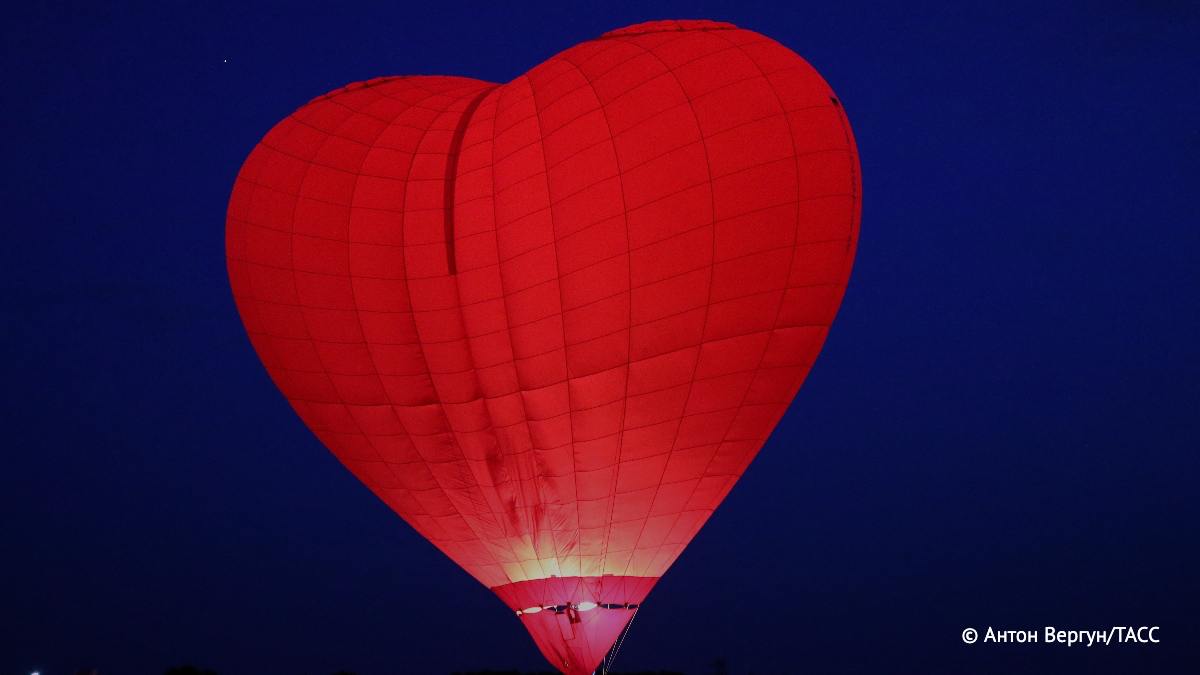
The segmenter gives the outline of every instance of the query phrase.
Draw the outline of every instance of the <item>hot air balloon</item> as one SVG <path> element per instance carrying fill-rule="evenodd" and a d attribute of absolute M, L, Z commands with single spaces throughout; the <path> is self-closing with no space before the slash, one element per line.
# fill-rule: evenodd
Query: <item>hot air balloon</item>
<path fill-rule="evenodd" d="M 734 485 L 783 415 L 820 351 L 847 284 L 858 236 L 860 188 L 857 152 L 844 111 L 830 88 L 806 61 L 770 38 L 724 22 L 655 21 L 616 30 L 562 52 L 504 85 L 455 76 L 385 77 L 346 86 L 305 104 L 269 131 L 245 161 L 233 187 L 227 218 L 227 265 L 234 298 L 255 351 L 300 418 L 340 461 L 413 528 L 498 596 L 526 627 L 548 662 L 568 675 L 593 672 L 652 589 Z"/>

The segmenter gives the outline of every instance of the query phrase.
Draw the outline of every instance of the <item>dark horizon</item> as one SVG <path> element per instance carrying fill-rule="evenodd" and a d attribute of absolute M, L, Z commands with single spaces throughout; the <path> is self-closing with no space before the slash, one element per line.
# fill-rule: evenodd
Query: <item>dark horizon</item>
<path fill-rule="evenodd" d="M 657 18 L 718 18 L 768 35 L 806 58 L 835 89 L 854 129 L 862 164 L 864 205 L 859 249 L 847 293 L 822 354 L 789 411 L 733 492 L 645 602 L 616 662 L 617 670 L 710 673 L 721 658 L 730 672 L 1181 672 L 1196 662 L 1197 545 L 1200 372 L 1200 212 L 1200 11 L 1191 3 L 1013 3 L 992 7 L 696 1 L 587 6 L 534 2 L 511 6 L 382 3 L 353 8 L 294 3 L 100 7 L 78 3 L 32 3 L 10 9 L 4 30 L 7 245 L 3 248 L 6 466 L 0 473 L 0 547 L 4 549 L 0 674 L 154 674 L 187 663 L 221 674 L 543 672 L 548 666 L 505 605 L 420 537 L 343 468 L 293 413 L 254 354 L 231 299 L 224 258 L 225 208 L 240 164 L 266 130 L 301 104 L 345 83 L 391 74 L 463 75 L 503 83 L 566 47 L 622 26 Z M 1091 629 L 1159 625 L 1161 644 L 1095 646 L 962 643 L 963 629 Z"/>

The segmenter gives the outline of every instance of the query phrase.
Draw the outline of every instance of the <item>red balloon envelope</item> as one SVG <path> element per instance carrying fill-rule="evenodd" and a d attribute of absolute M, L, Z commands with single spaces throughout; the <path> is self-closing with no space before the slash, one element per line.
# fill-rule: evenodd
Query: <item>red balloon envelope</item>
<path fill-rule="evenodd" d="M 232 191 L 227 224 L 228 271 L 239 312 L 261 361 L 304 422 L 347 467 L 416 530 L 501 598 L 518 616 L 550 663 L 567 674 L 592 673 L 649 592 L 733 486 L 786 410 L 823 344 L 845 289 L 857 241 L 861 197 L 857 153 L 847 120 L 829 85 L 797 54 L 758 33 L 711 21 L 658 21 L 617 30 L 564 51 L 504 85 L 457 77 L 387 77 L 350 85 L 314 100 L 275 126 L 246 159 Z"/>

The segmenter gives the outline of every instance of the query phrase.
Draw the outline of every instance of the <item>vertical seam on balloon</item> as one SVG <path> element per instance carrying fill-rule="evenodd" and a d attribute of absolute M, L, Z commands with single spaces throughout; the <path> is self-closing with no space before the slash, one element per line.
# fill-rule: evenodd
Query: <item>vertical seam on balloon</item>
<path fill-rule="evenodd" d="M 385 397 L 387 397 L 389 404 L 389 410 L 401 428 L 405 430 L 405 434 L 410 438 L 413 436 L 407 431 L 402 419 L 395 413 L 395 404 L 390 395 L 385 388 L 382 387 L 382 383 L 380 380 L 380 385 L 384 392 Z M 463 516 L 462 512 L 453 503 L 450 499 L 449 494 L 445 487 L 437 479 L 435 474 L 434 476 L 434 480 L 442 494 L 455 510 L 462 519 L 473 532 L 475 528 L 470 528 L 470 525 Z M 421 100 L 427 100 L 439 94 L 420 87 L 415 88 L 428 94 L 430 94 Z M 458 541 L 450 539 L 447 535 L 443 537 L 437 537 L 445 543 L 451 543 L 458 544 L 463 543 Z M 367 436 L 364 432 L 363 435 L 372 448 L 378 453 L 378 451 L 368 435 Z M 419 149 L 420 144 L 424 139 L 427 134 L 428 128 L 426 128 L 426 133 L 423 133 L 421 138 L 418 141 L 417 148 Z M 366 339 L 365 332 L 363 338 L 364 345 L 366 346 L 369 354 L 370 354 L 370 346 Z M 442 546 L 430 538 L 431 543 L 441 550 L 445 551 Z M 402 205 L 400 210 L 401 220 L 401 228 L 403 228 L 403 207 Z M 422 358 L 427 370 L 428 375 L 428 364 L 425 360 L 424 354 L 422 348 Z M 386 461 L 383 462 L 394 475 L 394 471 Z M 407 201 L 407 189 L 402 196 L 403 200 Z M 406 102 L 400 101 L 402 103 L 409 106 L 409 108 L 416 107 Z M 388 97 L 382 94 L 379 94 L 386 98 L 390 98 L 393 100 L 400 100 L 393 97 Z M 409 175 L 411 175 L 412 167 L 412 163 L 409 164 Z M 362 433 L 361 427 L 358 426 L 357 420 L 354 420 L 356 426 L 360 429 L 360 433 Z M 407 188 L 407 177 L 404 182 Z M 401 229 L 401 235 L 403 238 L 403 229 Z M 427 516 L 432 516 L 432 514 L 426 513 Z M 445 417 L 445 413 L 443 408 L 443 417 Z M 361 321 L 359 324 L 361 332 Z M 420 348 L 419 339 L 418 339 L 418 345 Z M 353 276 L 348 277 L 352 280 Z M 357 189 L 357 180 L 355 185 Z M 352 295 L 353 293 L 353 284 L 352 286 Z M 373 356 L 371 356 L 372 361 L 373 363 Z M 349 236 L 347 236 L 347 240 L 349 240 Z M 357 309 L 356 311 L 356 319 L 357 317 Z M 424 462 L 428 465 L 428 461 Z M 478 533 L 475 534 L 478 538 Z M 406 284 L 406 291 L 407 289 L 407 282 Z M 376 374 L 378 378 L 378 373 L 376 373 Z M 431 385 L 432 384 L 432 377 L 431 380 Z M 350 417 L 354 419 L 353 416 Z M 365 157 L 364 162 L 365 164 Z"/>
<path fill-rule="evenodd" d="M 787 117 L 786 107 L 778 93 L 761 67 L 745 50 L 740 44 L 735 43 L 722 34 L 715 36 L 734 45 L 760 74 L 764 82 L 778 103 L 792 143 L 794 164 L 796 172 L 797 208 L 793 233 L 792 254 L 789 260 L 788 271 L 784 279 L 784 284 L 772 323 L 772 327 L 767 331 L 768 338 L 754 371 L 756 375 L 751 378 L 726 428 L 719 443 L 700 474 L 700 479 L 689 496 L 688 501 L 693 498 L 700 485 L 707 476 L 712 464 L 720 453 L 723 445 L 728 441 L 729 433 L 734 427 L 739 412 L 743 409 L 756 380 L 776 331 L 779 319 L 787 294 L 788 286 L 796 257 L 796 249 L 799 238 L 799 214 L 804 205 L 801 200 L 799 156 L 791 124 Z M 784 409 L 785 413 L 787 406 L 785 402 Z"/>
<path fill-rule="evenodd" d="M 463 139 L 477 110 L 488 95 L 497 90 L 500 85 L 490 85 L 484 89 L 464 108 L 463 115 L 451 143 L 446 175 L 446 188 L 444 198 L 448 268 L 449 276 L 454 277 L 456 272 L 455 234 L 454 229 L 455 191 L 459 155 L 462 149 Z M 475 358 L 471 338 L 467 333 L 460 281 L 455 277 L 453 282 L 457 301 L 457 313 L 463 338 L 447 342 L 461 342 L 470 366 L 464 371 L 471 373 L 482 409 L 486 418 L 487 427 L 470 433 L 491 432 L 494 439 L 496 426 L 486 401 L 475 365 Z M 493 509 L 493 498 L 499 503 L 499 493 L 496 485 L 484 485 L 475 473 L 474 465 L 468 467 L 475 482 L 477 494 L 487 507 L 487 515 L 494 526 L 498 526 L 501 532 L 506 532 L 504 514 Z M 502 564 L 492 548 L 492 539 L 479 536 L 479 541 L 492 557 L 498 571 L 507 577 Z M 454 431 L 456 443 L 458 432 Z M 509 545 L 509 550 L 516 553 Z"/>
<path fill-rule="evenodd" d="M 361 334 L 368 359 L 372 366 L 374 378 L 385 398 L 389 412 L 398 424 L 407 438 L 413 437 L 403 422 L 395 412 L 394 402 L 382 381 L 381 375 L 360 317 L 354 281 L 350 241 L 350 228 L 355 199 L 360 181 L 362 169 L 365 165 L 370 154 L 379 138 L 388 131 L 392 123 L 412 108 L 405 108 L 397 113 L 375 136 L 367 146 L 368 150 L 364 155 L 359 167 L 347 206 L 347 231 L 346 235 L 347 253 L 347 277 L 350 287 L 351 302 L 356 323 Z M 370 436 L 363 430 L 351 411 L 350 417 L 372 448 L 378 450 Z M 381 461 L 395 479 L 395 470 L 380 454 Z M 411 495 L 411 490 L 404 490 Z M 335 102 L 331 97 L 328 101 Z"/>
<path fill-rule="evenodd" d="M 347 410 L 350 418 L 353 422 L 355 427 L 363 437 L 364 439 L 376 454 L 379 455 L 380 460 L 392 475 L 395 477 L 395 471 L 384 459 L 373 441 L 369 435 L 365 433 L 358 421 L 349 410 Z M 412 438 L 403 422 L 395 412 L 394 405 L 391 400 L 391 396 L 383 386 L 382 381 L 377 372 L 376 375 L 377 379 L 379 379 L 379 383 L 382 391 L 389 402 L 389 410 L 400 426 L 404 431 L 406 436 Z M 355 317 L 358 322 L 360 331 L 362 334 L 364 347 L 367 349 L 368 354 L 374 364 L 374 360 L 370 350 L 370 344 L 367 340 L 365 333 L 362 330 L 362 326 L 361 322 L 358 318 L 358 313 L 356 308 L 355 311 Z M 354 297 L 353 282 L 353 278 L 352 269 L 348 266 L 347 273 L 347 278 L 351 285 L 351 291 L 352 297 Z M 351 199 L 351 203 L 347 205 L 347 210 L 352 210 L 353 195 L 355 191 L 356 193 L 358 182 L 356 177 L 355 186 L 352 190 Z M 347 222 L 347 261 L 349 266 L 350 258 L 349 257 L 349 219 Z M 430 542 L 434 544 L 436 548 L 445 552 L 444 549 L 435 542 L 434 543 L 433 538 L 426 537 L 430 539 Z M 441 489 L 447 500 L 449 500 L 448 493 L 446 493 L 445 488 L 438 484 L 439 489 Z M 349 404 L 343 400 L 342 403 L 343 406 L 349 408 Z M 430 93 L 424 100 L 428 99 L 436 94 Z M 293 214 L 292 225 L 294 231 L 294 216 Z M 442 529 L 441 525 L 438 523 L 438 530 Z M 323 360 L 321 361 L 323 369 L 325 369 L 324 365 Z M 363 164 L 365 165 L 365 161 L 366 157 L 364 156 Z M 447 532 L 446 534 L 443 530 L 443 536 L 446 536 Z M 295 270 L 293 264 L 293 276 Z M 368 483 L 368 487 L 371 488 L 372 486 Z M 305 321 L 306 329 L 307 327 L 307 321 Z M 443 537 L 436 537 L 439 539 L 443 539 Z M 320 359 L 319 352 L 318 354 L 318 359 Z M 430 516 L 433 514 L 424 514 Z M 372 487 L 372 492 L 375 490 Z M 342 106 L 347 108 L 349 106 Z M 408 521 L 402 517 L 406 522 Z M 381 93 L 380 96 L 384 96 Z M 411 169 L 411 163 L 410 165 L 410 171 Z M 355 305 L 357 306 L 356 300 Z M 383 133 L 381 130 L 381 134 Z M 307 167 L 306 172 L 307 174 Z M 407 285 L 406 288 L 407 291 Z M 339 396 L 340 399 L 340 393 Z M 436 477 L 435 480 L 436 483 Z"/>
<path fill-rule="evenodd" d="M 840 103 L 830 90 L 830 100 L 833 105 L 819 107 L 823 108 L 827 107 L 834 109 L 838 117 L 840 125 L 843 131 L 847 151 L 850 160 L 849 165 L 851 177 L 851 192 L 852 214 L 851 231 L 847 238 L 847 249 L 851 246 L 855 240 L 860 206 L 860 188 L 857 170 L 857 154 L 852 135 L 849 128 L 848 120 Z M 803 205 L 799 192 L 800 162 L 801 157 L 810 155 L 811 153 L 800 154 L 795 144 L 795 137 L 790 121 L 786 120 L 787 111 L 776 88 L 759 65 L 745 50 L 739 43 L 737 46 L 764 76 L 769 87 L 784 110 L 785 119 L 788 123 L 789 132 L 792 137 L 794 154 L 796 159 L 797 181 L 797 227 L 793 245 L 799 246 L 799 215 Z M 838 276 L 838 281 L 830 285 L 844 289 L 848 281 L 849 269 L 853 264 L 853 256 L 846 254 L 844 266 L 848 269 Z M 841 296 L 837 295 L 829 299 L 831 307 L 825 313 L 835 315 L 840 304 Z M 797 287 L 790 286 L 790 279 L 795 259 L 795 255 L 789 264 L 788 278 L 785 284 L 785 298 L 787 291 Z M 783 297 L 776 316 L 776 325 L 783 306 Z M 830 316 L 829 323 L 825 324 L 827 333 L 833 322 L 834 317 Z M 772 337 L 778 328 L 772 327 Z M 726 37 L 720 36 L 730 42 Z M 823 344 L 824 337 L 820 342 Z M 786 406 L 783 412 L 786 413 Z M 839 153 L 842 148 L 838 148 Z"/>
<path fill-rule="evenodd" d="M 306 165 L 298 185 L 296 197 L 289 220 L 290 231 L 291 235 L 288 239 L 289 247 L 290 274 L 293 286 L 292 290 L 296 293 L 301 321 L 308 339 L 312 344 L 317 362 L 321 365 L 322 371 L 343 407 L 348 407 L 347 403 L 334 384 L 330 373 L 317 347 L 317 340 L 313 337 L 311 328 L 304 311 L 305 307 L 299 300 L 299 296 L 294 255 L 294 244 L 296 236 L 296 215 L 300 201 L 303 197 L 303 188 L 313 164 L 310 160 Z M 342 106 L 351 112 L 334 129 L 325 133 L 325 137 L 312 155 L 314 160 L 329 142 L 354 118 L 358 112 L 346 106 Z M 382 463 L 382 456 L 351 414 L 355 427 Z M 349 269 L 346 276 L 349 278 Z M 349 236 L 347 231 L 347 241 Z"/>
<path fill-rule="evenodd" d="M 437 380 L 434 377 L 434 373 L 429 368 L 428 358 L 422 341 L 414 310 L 413 314 L 414 328 L 417 332 L 417 346 L 421 353 L 423 362 L 426 369 L 426 374 L 429 378 L 436 397 L 436 404 L 456 446 L 458 445 L 458 439 L 454 434 L 454 430 L 442 399 Z M 449 496 L 449 492 L 433 472 L 435 481 L 445 494 L 447 500 L 459 517 L 482 545 L 498 568 L 503 569 L 499 560 L 495 557 L 495 553 L 483 543 L 484 538 L 465 516 L 462 511 Z M 409 184 L 415 162 L 409 164 L 409 170 L 404 182 L 405 189 L 403 198 L 406 205 Z M 405 227 L 407 219 L 407 211 L 402 207 L 401 214 L 400 233 L 403 241 L 405 241 Z M 419 153 L 421 145 L 428 136 L 428 132 L 432 130 L 432 121 L 418 140 L 414 154 Z M 406 257 L 405 271 L 406 289 L 411 297 L 411 291 L 409 283 L 407 259 Z M 438 115 L 444 115 L 449 110 L 444 110 Z M 407 255 L 407 243 L 405 243 L 405 255 Z M 423 458 L 427 466 L 431 463 Z M 448 105 L 452 107 L 456 100 Z M 453 542 L 457 544 L 464 543 L 457 541 Z M 461 448 L 458 449 L 461 455 Z"/>
<path fill-rule="evenodd" d="M 379 381 L 379 384 L 388 402 L 388 408 L 389 412 L 403 431 L 406 437 L 411 440 L 412 436 L 403 421 L 395 410 L 395 403 L 392 399 L 390 392 L 383 386 L 382 379 L 378 372 L 378 368 L 376 368 L 376 376 Z M 363 332 L 363 341 L 368 353 L 370 359 L 374 364 L 374 358 L 371 350 L 371 346 L 364 331 L 362 331 L 362 327 L 361 320 L 358 315 L 357 302 L 355 298 L 355 317 L 359 324 L 360 332 Z M 407 190 L 401 194 L 401 204 L 398 213 L 401 218 L 401 236 L 402 246 L 401 255 L 403 255 L 403 224 L 404 204 L 407 199 Z M 438 489 L 446 500 L 449 501 L 449 496 L 444 486 L 443 487 L 434 475 L 434 482 Z M 421 87 L 413 87 L 429 95 L 422 99 L 422 101 L 430 99 L 437 95 L 437 94 Z M 426 536 L 426 537 L 433 545 L 444 553 L 447 553 L 438 542 L 434 540 L 434 537 Z M 442 536 L 435 537 L 439 540 L 444 540 L 449 541 L 448 534 L 444 530 L 440 524 L 438 524 L 438 529 L 442 531 Z M 398 113 L 397 117 L 417 106 L 401 101 L 403 103 L 408 106 L 405 110 Z M 352 297 L 356 297 L 353 285 L 353 277 L 352 272 L 350 272 L 351 288 Z M 395 477 L 395 471 L 385 460 L 384 463 L 387 467 L 388 469 Z M 380 95 L 386 98 L 399 101 L 399 99 L 387 96 L 380 91 Z M 410 159 L 409 170 L 409 174 L 411 175 L 413 161 Z M 432 521 L 432 514 L 427 512 L 423 514 L 413 514 L 416 515 L 424 515 L 430 517 Z M 373 442 L 364 434 L 373 449 L 375 447 Z M 349 248 L 349 229 L 347 232 L 347 238 L 348 250 Z M 409 292 L 407 281 L 405 282 L 405 291 Z M 407 518 L 397 512 L 406 522 L 409 522 Z M 357 189 L 358 182 L 356 178 L 355 185 L 355 192 Z M 409 293 L 410 297 L 409 303 L 411 307 L 411 293 Z M 413 318 L 414 324 L 414 331 L 415 329 L 415 318 Z M 420 457 L 420 453 L 418 451 L 416 456 Z M 424 362 L 424 354 L 422 353 L 423 364 Z M 407 176 L 405 182 L 405 186 L 407 186 Z M 424 504 L 420 506 L 424 511 Z M 421 139 L 422 141 L 424 137 L 424 132 Z M 425 364 L 426 368 L 428 368 L 427 362 Z M 357 420 L 354 421 L 357 427 Z M 415 150 L 414 155 L 413 159 L 415 159 Z M 418 149 L 419 145 L 420 141 L 418 141 Z M 365 158 L 364 156 L 364 166 L 365 164 Z M 416 451 L 415 446 L 413 451 Z M 422 456 L 422 461 L 425 461 Z"/>
<path fill-rule="evenodd" d="M 709 184 L 712 236 L 712 257 L 709 267 L 709 282 L 700 339 L 696 346 L 697 352 L 692 374 L 689 380 L 688 394 L 685 398 L 684 407 L 678 422 L 670 447 L 665 451 L 669 459 L 678 440 L 679 433 L 694 387 L 695 377 L 702 356 L 705 335 L 711 307 L 716 263 L 716 233 L 717 215 L 715 203 L 715 188 L 713 181 L 711 161 L 701 125 L 691 98 L 675 71 L 656 53 L 630 39 L 614 36 L 613 41 L 625 42 L 641 49 L 661 63 L 675 81 L 693 114 L 699 140 L 705 154 L 705 166 L 709 179 Z M 634 548 L 621 576 L 628 576 L 630 567 L 638 551 L 638 544 L 644 535 L 654 503 L 663 484 L 665 465 L 652 499 L 650 511 L 647 511 L 637 538 L 634 541 Z"/>
<path fill-rule="evenodd" d="M 501 306 L 504 310 L 504 331 L 507 335 L 511 366 L 516 390 L 512 392 L 521 410 L 519 425 L 523 425 L 525 434 L 531 438 L 528 426 L 529 417 L 525 405 L 520 377 L 516 364 L 511 323 L 509 319 L 508 295 L 504 285 L 502 262 L 500 258 L 498 217 L 494 195 L 489 195 L 493 211 L 492 226 L 492 242 L 497 254 L 496 276 L 500 291 Z M 519 501 L 517 508 L 519 517 L 523 522 L 524 531 L 517 530 L 515 538 L 518 542 L 525 536 L 529 536 L 531 553 L 533 549 L 534 520 L 532 513 L 532 503 L 537 501 L 536 488 L 532 487 L 533 473 L 527 465 L 529 458 L 533 451 L 531 440 L 528 447 L 517 450 L 511 458 L 516 470 L 517 491 L 513 494 Z M 493 187 L 495 180 L 495 150 L 496 120 L 499 116 L 504 94 L 510 91 L 506 84 L 497 96 L 496 113 L 492 122 L 491 139 L 491 161 L 490 165 Z M 527 577 L 521 552 L 510 543 L 523 580 Z M 511 583 L 518 583 L 506 571 L 505 575 Z M 527 492 L 530 488 L 534 490 L 533 497 Z"/>
<path fill-rule="evenodd" d="M 558 313 L 563 345 L 564 384 L 566 384 L 568 408 L 567 413 L 570 444 L 571 472 L 574 489 L 574 500 L 570 506 L 574 509 L 577 532 L 579 520 L 578 495 L 578 483 L 574 453 L 575 449 L 570 365 L 566 343 L 564 303 L 561 280 L 562 276 L 558 248 L 559 241 L 554 226 L 554 215 L 552 205 L 549 214 L 551 226 L 552 249 L 554 253 L 557 280 L 556 284 L 560 304 Z M 548 170 L 544 170 L 548 163 L 545 152 L 544 138 L 541 133 L 543 127 L 535 91 L 531 80 L 527 74 L 522 76 L 526 81 L 531 91 L 531 101 L 538 129 L 538 144 L 543 162 L 543 175 L 547 189 L 546 197 L 548 205 L 553 203 Z M 556 541 L 553 541 L 554 556 L 560 575 L 562 574 L 562 563 L 559 559 Z M 582 560 L 577 541 L 577 557 L 581 566 Z"/>
<path fill-rule="evenodd" d="M 455 248 L 455 197 L 459 159 L 462 149 L 463 138 L 475 112 L 482 101 L 496 86 L 486 87 L 463 109 L 462 116 L 454 133 L 448 150 L 443 195 L 444 223 L 444 233 L 447 261 L 448 275 L 454 276 L 457 270 Z"/>
<path fill-rule="evenodd" d="M 633 292 L 632 273 L 632 245 L 629 224 L 629 210 L 626 198 L 623 177 L 615 142 L 615 136 L 603 102 L 591 79 L 582 71 L 581 67 L 564 56 L 560 56 L 561 60 L 572 66 L 580 75 L 592 91 L 609 133 L 609 139 L 617 169 L 617 179 L 621 193 L 627 245 L 626 254 L 628 309 L 627 323 L 625 329 L 627 333 L 627 347 L 625 367 L 625 381 L 622 411 L 618 429 L 617 452 L 616 463 L 612 465 L 613 473 L 605 513 L 605 528 L 602 538 L 602 548 L 599 564 L 599 574 L 603 580 L 611 530 L 610 523 L 616 504 L 616 493 L 625 432 L 625 423 L 628 411 L 628 397 L 632 360 L 632 332 L 633 328 L 632 313 Z"/>
<path fill-rule="evenodd" d="M 354 312 L 355 320 L 363 337 L 363 343 L 366 349 L 368 358 L 374 370 L 375 379 L 388 402 L 387 408 L 392 417 L 404 432 L 406 437 L 410 439 L 413 437 L 400 417 L 395 410 L 395 403 L 387 389 L 383 384 L 378 365 L 376 361 L 370 344 L 366 337 L 366 333 L 363 327 L 358 309 L 357 294 L 353 284 L 354 276 L 349 270 L 350 258 L 349 260 L 350 253 L 349 246 L 347 246 L 348 279 L 351 286 L 351 297 L 354 308 Z M 388 127 L 386 127 L 379 132 L 372 141 L 370 148 L 364 156 L 360 166 L 360 175 L 362 166 L 365 166 L 367 160 L 371 150 L 375 148 L 374 144 L 390 127 L 390 122 Z M 357 192 L 360 181 L 356 179 L 354 187 L 351 194 L 349 209 L 353 209 L 354 196 Z M 393 118 L 393 122 L 401 116 L 410 111 L 412 107 L 408 107 L 396 114 Z M 439 487 L 447 501 L 451 501 L 448 492 L 439 482 Z M 394 477 L 396 470 L 386 460 L 383 463 Z M 362 433 L 374 449 L 374 443 L 369 435 Z M 402 204 L 399 213 L 402 220 L 404 213 L 404 208 Z M 405 191 L 405 194 L 401 196 L 401 200 L 406 200 L 407 196 Z M 409 291 L 408 285 L 406 282 L 404 290 Z M 347 231 L 347 242 L 349 242 L 349 228 Z M 409 170 L 411 175 L 412 162 L 410 160 L 410 165 Z M 435 95 L 431 93 L 428 99 Z M 411 494 L 411 490 L 405 490 Z M 403 230 L 400 235 L 403 237 Z M 403 255 L 403 249 L 400 254 Z M 428 368 L 427 362 L 425 367 Z M 462 517 L 461 511 L 459 516 Z M 471 528 L 473 532 L 475 528 Z M 350 416 L 353 420 L 353 415 Z M 462 519 L 466 522 L 465 518 Z M 355 422 L 357 426 L 357 420 Z"/>
<path fill-rule="evenodd" d="M 499 239 L 500 231 L 495 197 L 491 199 L 493 210 L 493 240 L 497 254 L 497 278 L 501 292 L 501 303 L 504 310 L 504 317 L 516 388 L 516 399 L 520 406 L 521 414 L 521 422 L 525 427 L 524 431 L 529 438 L 528 448 L 518 451 L 514 458 L 517 470 L 519 489 L 518 494 L 523 502 L 518 510 L 524 513 L 526 533 L 530 538 L 530 549 L 544 576 L 545 571 L 537 557 L 535 541 L 536 535 L 532 504 L 527 489 L 532 488 L 532 501 L 541 504 L 534 481 L 534 472 L 530 470 L 526 481 L 526 465 L 534 452 L 529 424 L 529 418 L 524 399 L 524 391 L 513 345 L 514 340 L 509 318 L 508 295 L 504 285 L 503 263 L 500 259 Z M 497 99 L 497 107 L 496 118 L 499 118 L 504 95 L 511 92 L 508 84 L 501 86 Z M 493 188 L 495 181 L 495 146 L 496 126 L 493 120 L 492 137 L 492 172 Z M 514 550 L 523 577 L 527 577 L 519 552 Z M 517 582 L 506 572 L 510 582 Z"/>
<path fill-rule="evenodd" d="M 296 235 L 295 226 L 296 214 L 299 203 L 303 195 L 303 187 L 312 166 L 311 162 L 306 164 L 298 186 L 296 198 L 289 221 L 292 235 L 288 238 L 289 254 L 293 290 L 299 297 L 294 256 L 294 242 Z M 313 345 L 315 357 L 320 365 L 330 386 L 337 395 L 340 403 L 344 407 L 348 408 L 347 403 L 334 385 L 332 379 L 316 345 L 303 306 L 299 310 L 300 317 L 309 341 Z M 327 132 L 326 136 L 313 154 L 314 159 L 328 143 L 356 114 L 352 111 L 333 131 Z M 347 411 L 348 415 L 353 422 L 355 427 L 381 462 L 386 463 L 370 438 L 362 429 L 357 420 Z M 374 492 L 372 481 L 362 480 Z M 347 230 L 347 247 L 349 235 Z M 347 276 L 349 276 L 351 271 L 347 270 Z"/>
<path fill-rule="evenodd" d="M 497 427 L 491 413 L 491 409 L 487 402 L 490 398 L 485 395 L 474 366 L 475 358 L 472 346 L 472 337 L 466 332 L 466 322 L 463 310 L 466 305 L 462 304 L 461 285 L 457 279 L 455 285 L 455 291 L 459 301 L 458 305 L 460 322 L 463 326 L 463 338 L 471 364 L 469 370 L 473 373 L 475 382 L 480 394 L 480 399 L 483 403 L 483 408 L 487 418 L 488 428 L 494 431 Z M 508 529 L 506 522 L 505 514 L 494 510 L 483 485 L 477 482 L 481 495 L 488 506 L 490 514 L 494 522 L 500 526 L 501 531 L 507 533 Z M 501 88 L 499 84 L 491 87 L 482 93 L 473 103 L 473 107 L 470 108 L 470 115 L 474 115 L 487 96 Z M 515 557 L 519 559 L 519 554 L 512 546 L 506 534 L 504 544 Z M 493 484 L 490 488 L 501 507 L 503 506 L 497 486 Z M 497 558 L 496 558 L 498 570 L 511 582 L 513 581 Z M 521 491 L 520 473 L 518 465 L 517 493 Z M 464 138 L 469 124 L 461 127 Z M 497 449 L 503 454 L 497 440 Z M 507 312 L 504 320 L 507 326 Z M 499 256 L 499 252 L 497 247 L 497 259 Z M 454 208 L 453 203 L 449 208 Z M 461 144 L 461 138 L 457 141 Z"/>
<path fill-rule="evenodd" d="M 296 194 L 287 195 L 293 198 L 294 202 L 292 208 L 293 215 L 289 223 L 290 230 L 282 232 L 288 235 L 289 259 L 291 258 L 291 249 L 293 238 L 296 234 L 295 229 L 295 213 L 298 206 L 298 201 L 302 198 L 302 194 L 298 190 Z M 327 137 L 321 143 L 321 146 L 319 146 L 316 154 L 320 152 L 320 150 L 332 137 L 336 135 L 336 130 L 332 133 L 322 131 L 298 119 L 293 116 L 292 121 L 294 128 L 303 126 L 315 129 Z M 362 113 L 340 103 L 335 101 L 327 101 L 336 104 L 337 106 L 347 110 L 351 113 L 347 118 L 340 123 L 338 129 L 356 115 L 362 115 Z M 300 186 L 302 186 L 305 178 L 310 171 L 311 167 L 317 164 L 310 159 L 303 159 L 299 157 L 296 157 L 297 161 L 301 161 L 305 163 L 305 171 L 301 178 Z M 296 306 L 301 312 L 301 317 L 306 329 L 307 336 L 305 340 L 311 344 L 315 342 L 313 339 L 306 320 L 303 316 L 304 305 L 298 303 Z M 322 370 L 317 372 L 323 373 L 332 386 L 329 369 L 325 367 L 324 363 L 320 360 L 318 354 L 318 363 L 321 364 Z M 293 290 L 294 292 L 298 290 L 295 286 L 295 275 L 296 271 L 294 264 L 290 267 L 283 270 L 286 272 L 290 272 L 293 279 Z M 258 186 L 257 181 L 250 181 L 252 189 L 251 196 L 258 190 Z M 275 356 L 278 362 L 278 356 L 274 351 L 273 347 L 268 340 L 264 345 L 266 347 L 270 349 Z M 365 441 L 366 439 L 374 451 L 378 454 L 377 448 L 375 448 L 373 443 L 370 443 L 370 439 L 364 432 L 363 435 Z M 346 403 L 344 400 L 338 400 L 336 401 L 345 407 Z M 357 422 L 355 419 L 355 425 L 359 430 L 362 434 L 362 428 L 357 426 Z M 269 148 L 275 151 L 279 152 L 270 146 L 264 145 L 265 148 Z M 438 489 L 444 492 L 444 488 L 440 486 L 436 489 Z M 245 240 L 245 233 L 243 230 L 242 238 Z M 388 98 L 393 98 L 393 100 L 399 100 L 392 97 L 385 97 Z M 388 466 L 386 462 L 380 462 L 387 466 Z M 253 287 L 251 284 L 251 290 L 253 293 Z M 269 338 L 270 334 L 264 334 Z M 257 307 L 254 308 L 257 314 Z M 261 302 L 256 299 L 255 297 L 256 302 Z M 431 96 L 435 95 L 430 92 Z M 347 236 L 347 244 L 349 238 Z M 365 335 L 364 339 L 363 343 L 365 343 Z M 423 89 L 422 89 L 422 91 L 428 91 Z M 260 317 L 260 324 L 261 322 L 261 315 Z"/>

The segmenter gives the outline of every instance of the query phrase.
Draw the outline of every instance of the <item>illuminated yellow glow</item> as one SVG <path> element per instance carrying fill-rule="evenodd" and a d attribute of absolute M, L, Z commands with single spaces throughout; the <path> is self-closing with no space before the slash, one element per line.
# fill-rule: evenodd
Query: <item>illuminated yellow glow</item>
<path fill-rule="evenodd" d="M 525 609 L 518 613 L 530 614 L 534 614 L 542 611 L 544 609 L 539 606 L 534 606 Z"/>
<path fill-rule="evenodd" d="M 577 608 L 578 611 L 586 611 L 591 610 L 597 607 L 597 603 L 589 601 L 578 603 Z"/>

